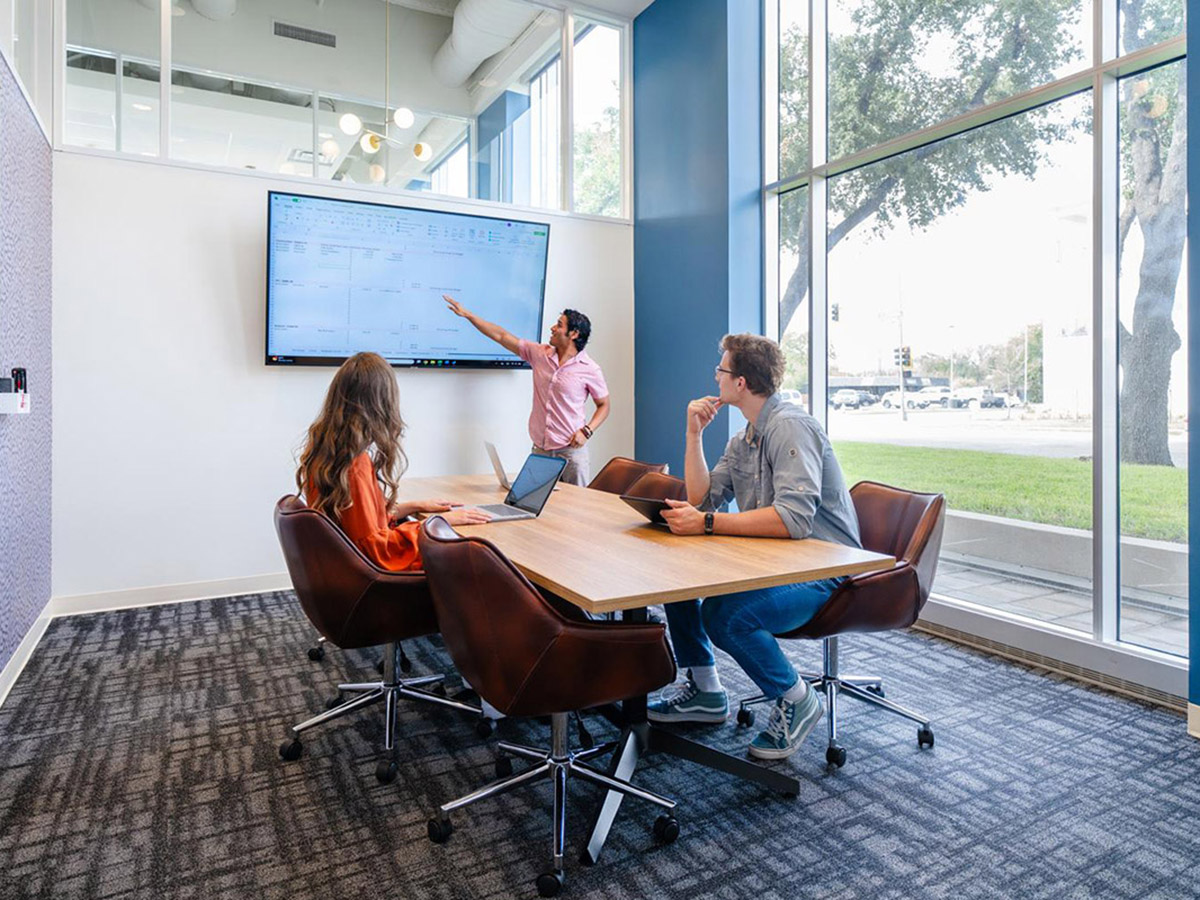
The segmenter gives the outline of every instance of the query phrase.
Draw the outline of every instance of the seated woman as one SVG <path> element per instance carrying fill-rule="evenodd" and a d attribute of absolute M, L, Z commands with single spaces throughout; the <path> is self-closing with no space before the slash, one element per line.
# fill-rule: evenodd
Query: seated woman
<path fill-rule="evenodd" d="M 422 568 L 417 539 L 420 523 L 406 520 L 417 513 L 440 512 L 453 526 L 483 523 L 491 517 L 479 509 L 452 509 L 462 505 L 452 500 L 436 499 L 401 502 L 396 499 L 399 480 L 408 463 L 401 442 L 406 427 L 400 412 L 398 387 L 391 367 L 379 354 L 363 352 L 352 356 L 339 368 L 330 385 L 321 412 L 309 429 L 296 474 L 297 485 L 307 504 L 337 521 L 349 539 L 375 564 L 390 571 L 414 570 Z"/>

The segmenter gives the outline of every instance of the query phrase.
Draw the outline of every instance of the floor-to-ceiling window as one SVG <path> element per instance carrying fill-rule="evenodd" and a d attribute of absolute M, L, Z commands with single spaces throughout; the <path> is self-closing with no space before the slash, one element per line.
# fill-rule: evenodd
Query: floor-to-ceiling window
<path fill-rule="evenodd" d="M 1032 636 L 1026 648 L 1047 656 L 1070 646 L 1072 664 L 1107 672 L 1104 653 L 1116 649 L 1178 673 L 1187 654 L 1186 288 L 1183 264 L 1186 145 L 1182 0 L 766 0 L 764 152 L 769 322 L 788 354 L 788 395 L 824 420 L 850 482 L 867 478 L 946 494 L 949 512 L 934 595 L 983 637 L 1018 645 L 1013 628 Z"/>

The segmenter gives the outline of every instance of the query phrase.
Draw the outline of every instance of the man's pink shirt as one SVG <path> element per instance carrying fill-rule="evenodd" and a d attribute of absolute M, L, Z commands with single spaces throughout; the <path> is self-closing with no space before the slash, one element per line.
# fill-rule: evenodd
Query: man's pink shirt
<path fill-rule="evenodd" d="M 595 400 L 608 397 L 608 389 L 600 367 L 583 350 L 560 366 L 556 350 L 550 344 L 539 344 L 521 339 L 516 353 L 532 367 L 534 395 L 529 422 L 529 435 L 534 445 L 548 450 L 560 449 L 569 445 L 574 435 L 586 422 L 585 403 L 589 393 Z"/>

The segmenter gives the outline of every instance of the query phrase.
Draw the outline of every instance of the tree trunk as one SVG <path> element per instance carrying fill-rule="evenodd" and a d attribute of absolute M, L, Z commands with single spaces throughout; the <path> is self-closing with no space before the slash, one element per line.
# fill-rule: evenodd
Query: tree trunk
<path fill-rule="evenodd" d="M 1134 177 L 1132 204 L 1145 241 L 1131 331 L 1121 330 L 1119 361 L 1123 374 L 1120 398 L 1120 453 L 1123 462 L 1173 466 L 1168 446 L 1169 390 L 1172 358 L 1183 344 L 1173 325 L 1172 315 L 1186 234 L 1185 186 L 1186 168 L 1186 107 L 1181 68 L 1171 142 L 1164 161 L 1158 131 L 1135 104 L 1126 104 L 1135 130 L 1131 143 Z"/>

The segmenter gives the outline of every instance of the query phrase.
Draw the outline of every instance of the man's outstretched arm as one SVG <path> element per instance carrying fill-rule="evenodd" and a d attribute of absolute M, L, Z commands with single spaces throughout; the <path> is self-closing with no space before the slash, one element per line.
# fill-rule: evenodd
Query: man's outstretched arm
<path fill-rule="evenodd" d="M 500 344 L 509 352 L 517 353 L 520 339 L 499 325 L 486 321 L 465 308 L 456 300 L 444 294 L 443 298 L 451 310 L 457 315 L 466 319 L 481 333 L 490 339 Z"/>

